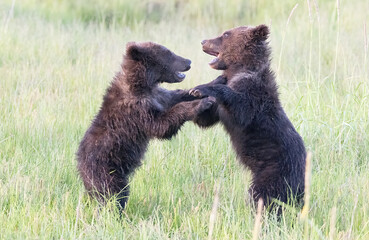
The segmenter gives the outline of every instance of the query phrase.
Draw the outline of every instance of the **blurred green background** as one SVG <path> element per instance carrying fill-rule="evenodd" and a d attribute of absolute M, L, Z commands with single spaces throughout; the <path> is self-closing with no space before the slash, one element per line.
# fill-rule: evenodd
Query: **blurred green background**
<path fill-rule="evenodd" d="M 238 163 L 228 137 L 221 125 L 204 131 L 187 122 L 179 134 L 170 141 L 152 141 L 141 167 L 132 178 L 130 199 L 123 219 L 119 219 L 112 203 L 102 206 L 87 197 L 77 172 L 75 155 L 79 142 L 101 104 L 103 95 L 121 62 L 126 43 L 130 41 L 152 41 L 165 45 L 176 53 L 192 60 L 192 67 L 183 83 L 163 86 L 169 88 L 189 88 L 213 80 L 221 72 L 211 69 L 207 63 L 213 58 L 201 52 L 201 40 L 217 36 L 227 29 L 242 25 L 266 24 L 271 28 L 272 67 L 276 74 L 281 100 L 287 114 L 303 138 L 307 149 L 313 153 L 309 215 L 304 219 L 299 218 L 299 210 L 291 209 L 278 222 L 275 215 L 264 214 L 259 239 L 369 239 L 369 137 L 369 76 L 368 49 L 369 1 L 350 1 L 318 0 L 306 1 L 288 0 L 284 1 L 248 0 L 213 1 L 207 0 L 159 1 L 47 0 L 0 0 L 0 239 L 252 239 L 255 211 L 248 203 L 247 191 L 251 174 Z M 212 211 L 215 198 L 219 196 L 219 207 Z M 210 221 L 211 212 L 217 212 L 214 222 Z M 215 186 L 219 186 L 219 195 L 214 194 Z"/>

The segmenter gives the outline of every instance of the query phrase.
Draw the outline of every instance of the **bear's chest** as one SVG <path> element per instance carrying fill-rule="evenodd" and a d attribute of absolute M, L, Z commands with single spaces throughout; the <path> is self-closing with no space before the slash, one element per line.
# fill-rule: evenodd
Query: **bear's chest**
<path fill-rule="evenodd" d="M 231 134 L 236 133 L 240 133 L 243 131 L 242 127 L 237 124 L 229 111 L 229 110 L 224 107 L 220 105 L 219 106 L 218 111 L 220 120 L 223 124 L 226 130 Z"/>

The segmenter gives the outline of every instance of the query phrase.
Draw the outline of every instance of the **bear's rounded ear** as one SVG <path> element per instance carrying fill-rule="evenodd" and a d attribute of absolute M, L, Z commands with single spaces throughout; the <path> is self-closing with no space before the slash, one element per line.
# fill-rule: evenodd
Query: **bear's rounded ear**
<path fill-rule="evenodd" d="M 140 60 L 142 56 L 142 50 L 140 46 L 135 42 L 128 42 L 126 45 L 126 56 L 129 57 L 134 60 Z"/>
<path fill-rule="evenodd" d="M 262 41 L 268 40 L 267 39 L 270 33 L 268 26 L 267 26 L 263 24 L 258 26 L 257 26 L 252 30 L 253 36 L 254 39 Z"/>

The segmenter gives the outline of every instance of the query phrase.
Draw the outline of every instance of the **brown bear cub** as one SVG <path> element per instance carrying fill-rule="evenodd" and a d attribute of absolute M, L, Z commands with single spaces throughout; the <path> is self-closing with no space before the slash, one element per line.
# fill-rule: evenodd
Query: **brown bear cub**
<path fill-rule="evenodd" d="M 218 102 L 196 117 L 195 122 L 202 127 L 207 127 L 221 121 L 230 135 L 231 141 L 240 161 L 252 171 L 252 182 L 249 192 L 253 200 L 257 202 L 259 198 L 263 199 L 265 204 L 272 209 L 277 206 L 272 199 L 276 199 L 285 203 L 291 203 L 292 199 L 301 204 L 304 192 L 305 159 L 306 153 L 303 141 L 286 115 L 282 107 L 278 97 L 277 87 L 274 74 L 270 67 L 270 50 L 267 40 L 269 33 L 268 27 L 264 25 L 254 27 L 241 26 L 225 32 L 217 38 L 202 41 L 203 51 L 216 57 L 209 63 L 212 68 L 219 70 L 224 70 L 223 75 L 212 82 L 198 86 L 189 92 L 196 97 L 203 97 L 212 96 Z"/>
<path fill-rule="evenodd" d="M 163 46 L 149 42 L 127 44 L 126 51 L 121 67 L 121 71 L 117 73 L 110 86 L 106 91 L 101 108 L 81 142 L 77 153 L 79 173 L 88 192 L 102 201 L 117 193 L 118 206 L 124 209 L 129 193 L 128 178 L 140 164 L 151 138 L 168 139 L 175 135 L 183 124 L 187 121 L 192 120 L 195 116 L 211 106 L 212 102 L 206 99 L 188 102 L 196 98 L 183 90 L 170 91 L 159 87 L 159 83 L 163 82 L 172 83 L 180 82 L 186 77 L 182 72 L 190 69 L 191 61 L 178 56 Z"/>

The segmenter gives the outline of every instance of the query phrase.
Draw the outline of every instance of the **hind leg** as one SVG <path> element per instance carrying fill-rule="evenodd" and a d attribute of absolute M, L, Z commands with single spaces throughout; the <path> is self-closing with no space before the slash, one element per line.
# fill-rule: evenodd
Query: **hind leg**
<path fill-rule="evenodd" d="M 117 206 L 119 209 L 121 211 L 125 209 L 128 199 L 130 191 L 128 178 L 124 178 L 124 181 L 121 182 L 120 187 L 121 190 L 119 192 L 116 197 L 117 197 Z"/>
<path fill-rule="evenodd" d="M 82 174 L 85 186 L 90 195 L 96 198 L 100 202 L 104 204 L 113 196 L 116 195 L 117 199 L 117 207 L 122 211 L 125 207 L 128 199 L 129 193 L 129 189 L 128 182 L 129 184 L 128 175 L 120 171 L 112 168 L 105 168 L 101 167 L 92 171 L 87 171 L 91 175 Z"/>
<path fill-rule="evenodd" d="M 259 185 L 254 183 L 250 186 L 249 191 L 250 201 L 251 201 L 255 208 L 257 208 L 259 199 L 262 199 L 264 207 L 270 212 L 274 211 L 275 209 L 279 209 L 279 204 L 273 201 L 275 199 L 281 200 L 276 196 L 274 195 L 272 190 L 267 187 L 269 186 Z"/>
<path fill-rule="evenodd" d="M 296 207 L 300 208 L 299 199 L 301 195 L 297 195 L 291 191 L 290 187 L 282 181 L 276 181 L 272 183 L 257 184 L 253 183 L 249 190 L 249 193 L 256 207 L 259 198 L 262 198 L 264 202 L 264 205 L 269 212 L 276 212 L 280 217 L 285 209 L 285 204 Z"/>

